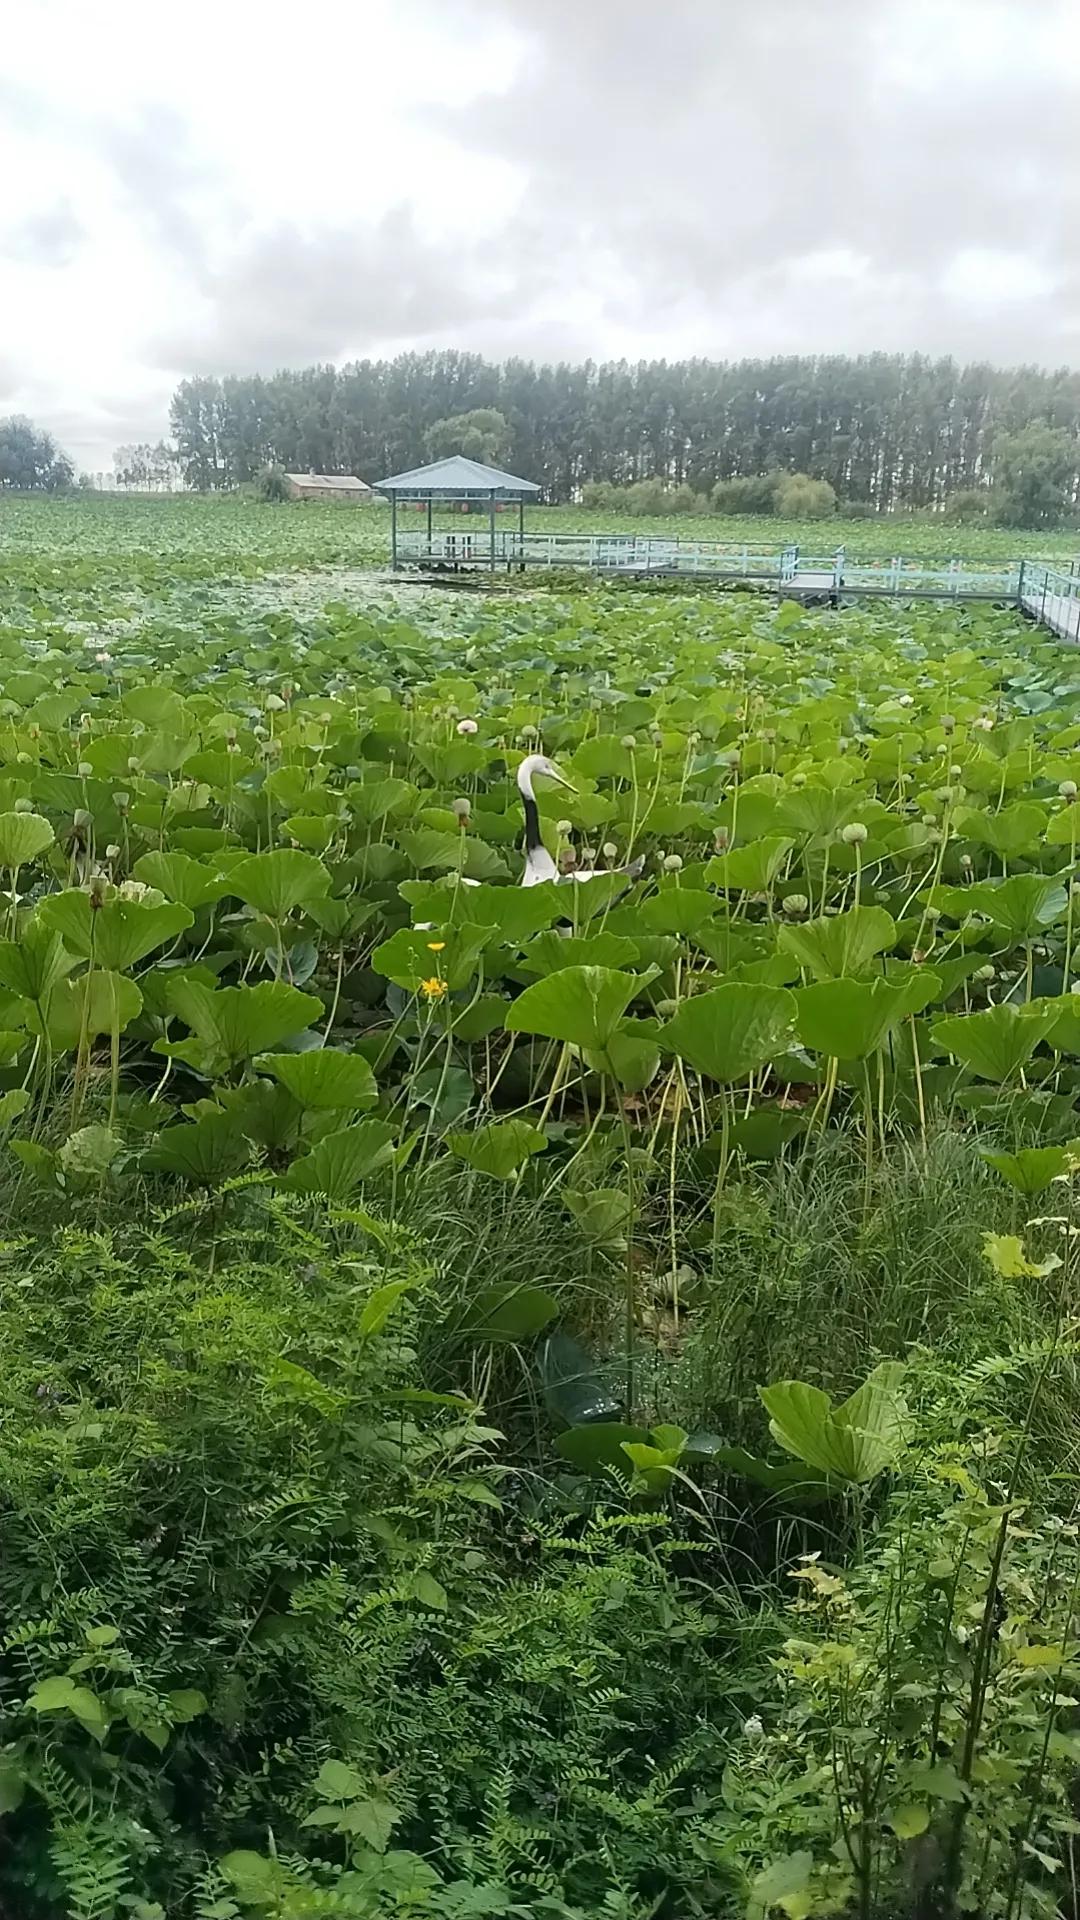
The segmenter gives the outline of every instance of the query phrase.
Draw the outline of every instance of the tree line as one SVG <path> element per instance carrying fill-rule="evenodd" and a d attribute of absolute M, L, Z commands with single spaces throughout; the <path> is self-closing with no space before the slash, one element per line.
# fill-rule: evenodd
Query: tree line
<path fill-rule="evenodd" d="M 1060 511 L 1074 510 L 1080 497 L 1080 372 L 995 367 L 911 354 L 703 361 L 540 365 L 518 359 L 499 364 L 459 351 L 434 351 L 264 375 L 186 378 L 173 396 L 170 420 L 187 483 L 204 491 L 246 484 L 265 468 L 352 472 L 372 481 L 422 462 L 453 439 L 454 424 L 481 411 L 499 416 L 504 430 L 480 438 L 509 468 L 541 483 L 551 501 L 577 500 L 588 482 L 622 489 L 646 481 L 708 497 L 719 484 L 795 472 L 831 486 L 839 502 L 877 511 L 939 509 L 954 495 L 1003 484 L 1002 451 L 1010 437 L 1036 427 L 1055 438 L 1033 443 L 1030 453 L 1065 473 L 1058 486 Z"/>

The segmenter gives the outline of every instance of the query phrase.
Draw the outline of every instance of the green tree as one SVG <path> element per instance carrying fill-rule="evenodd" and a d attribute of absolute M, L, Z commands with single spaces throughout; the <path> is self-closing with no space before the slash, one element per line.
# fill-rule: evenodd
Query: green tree
<path fill-rule="evenodd" d="M 1075 433 L 1034 421 L 1017 431 L 1000 435 L 994 443 L 994 472 L 1000 495 L 999 516 L 1005 524 L 1026 527 L 1047 527 L 1060 524 L 1076 504 L 1080 448 Z"/>
<path fill-rule="evenodd" d="M 429 457 L 434 460 L 457 454 L 488 464 L 501 465 L 509 457 L 510 435 L 508 423 L 503 413 L 493 408 L 479 408 L 437 420 L 425 431 L 424 440 Z"/>
<path fill-rule="evenodd" d="M 0 421 L 0 488 L 23 491 L 61 491 L 73 485 L 74 469 L 70 459 L 58 449 L 51 435 L 46 431 L 37 429 L 26 416 L 14 415 Z"/>
<path fill-rule="evenodd" d="M 809 519 L 821 519 L 831 517 L 836 511 L 837 498 L 835 490 L 827 480 L 813 478 L 807 473 L 796 472 L 786 475 L 778 482 L 775 495 L 775 511 L 788 518 Z"/>

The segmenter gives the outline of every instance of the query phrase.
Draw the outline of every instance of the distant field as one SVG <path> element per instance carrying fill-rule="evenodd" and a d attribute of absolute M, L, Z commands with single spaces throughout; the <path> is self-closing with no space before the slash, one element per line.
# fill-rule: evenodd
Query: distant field
<path fill-rule="evenodd" d="M 83 495 L 60 499 L 0 498 L 0 584 L 47 586 L 157 585 L 323 567 L 381 565 L 389 561 L 389 509 L 382 506 L 358 508 L 317 504 L 265 505 L 236 497 Z M 922 520 L 894 519 L 797 523 L 769 518 L 677 517 L 624 520 L 615 515 L 564 508 L 537 508 L 528 513 L 526 525 L 537 531 L 602 533 L 629 527 L 637 533 L 720 540 L 766 549 L 797 541 L 804 552 L 828 553 L 844 543 L 851 558 L 894 556 L 1007 560 L 1024 555 L 1070 560 L 1080 555 L 1080 534 L 949 527 Z"/>

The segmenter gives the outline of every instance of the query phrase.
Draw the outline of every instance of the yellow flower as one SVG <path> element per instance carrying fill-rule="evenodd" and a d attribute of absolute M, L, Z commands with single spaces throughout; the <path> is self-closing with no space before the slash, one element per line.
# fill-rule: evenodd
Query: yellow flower
<path fill-rule="evenodd" d="M 438 953 L 444 950 L 446 943 L 441 941 L 427 943 L 427 949 L 434 953 Z"/>
<path fill-rule="evenodd" d="M 436 975 L 420 982 L 420 989 L 429 1000 L 441 999 L 447 993 L 447 983 Z"/>

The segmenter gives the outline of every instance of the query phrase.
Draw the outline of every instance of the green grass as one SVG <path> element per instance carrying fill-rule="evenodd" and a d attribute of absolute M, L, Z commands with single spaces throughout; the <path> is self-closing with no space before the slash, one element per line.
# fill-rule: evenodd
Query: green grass
<path fill-rule="evenodd" d="M 1080 692 L 1070 653 L 1013 612 L 952 606 L 797 610 L 753 597 L 562 588 L 510 598 L 410 594 L 378 579 L 378 510 L 86 498 L 0 502 L 10 558 L 0 590 L 0 1205 L 0 1616 L 0 1900 L 31 1920 L 597 1920 L 765 1920 L 765 1890 L 795 1875 L 794 1911 L 928 1920 L 917 1873 L 935 1882 L 933 1919 L 1035 1920 L 1070 1872 L 1071 1674 L 1076 1595 L 1075 1099 L 1080 1077 L 1074 898 Z M 521 893 L 517 760 L 540 744 L 574 781 L 539 797 L 551 851 L 602 863 L 644 853 L 644 876 Z M 836 1465 L 818 1394 L 840 1403 L 884 1362 L 888 1444 L 874 1471 Z M 809 1424 L 772 1433 L 758 1390 L 794 1380 Z M 1050 1159 L 1018 1162 L 1015 1191 L 982 1150 L 1041 1143 Z"/>

